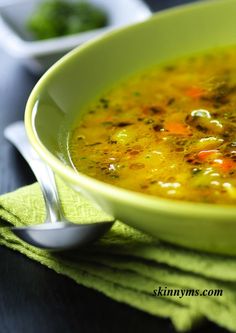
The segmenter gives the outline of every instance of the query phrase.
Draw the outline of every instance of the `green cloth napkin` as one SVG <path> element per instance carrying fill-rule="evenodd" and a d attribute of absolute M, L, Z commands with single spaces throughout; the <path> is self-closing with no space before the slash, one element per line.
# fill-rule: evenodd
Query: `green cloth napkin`
<path fill-rule="evenodd" d="M 17 238 L 10 230 L 9 223 L 17 226 L 35 224 L 43 222 L 45 217 L 44 203 L 38 184 L 34 184 L 0 197 L 0 243 L 33 259 L 87 287 L 93 288 L 118 301 L 125 303 L 156 316 L 167 318 L 171 320 L 177 331 L 187 331 L 204 321 L 206 318 L 231 331 L 236 332 L 236 258 L 202 253 L 165 244 L 117 221 L 109 232 L 101 239 L 92 245 L 75 250 L 62 253 L 52 253 L 32 247 Z M 75 193 L 60 181 L 58 181 L 59 194 L 62 201 L 65 214 L 70 220 L 87 222 L 109 220 L 109 216 L 96 208 L 89 202 L 81 196 Z M 192 289 L 223 289 L 223 296 L 183 296 L 154 296 L 153 290 L 160 288 L 181 290 Z"/>

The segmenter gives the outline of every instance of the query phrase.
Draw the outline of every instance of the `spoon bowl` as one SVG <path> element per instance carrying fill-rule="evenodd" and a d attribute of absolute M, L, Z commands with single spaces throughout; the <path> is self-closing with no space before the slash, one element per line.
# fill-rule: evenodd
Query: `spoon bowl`
<path fill-rule="evenodd" d="M 12 228 L 12 230 L 16 236 L 28 243 L 34 246 L 42 249 L 53 250 L 65 250 L 74 248 L 85 245 L 92 242 L 101 237 L 104 233 L 110 229 L 112 222 L 102 222 L 90 224 L 82 224 L 78 225 L 73 223 L 67 222 L 62 222 L 58 221 L 55 225 L 49 222 L 28 227 L 16 227 Z"/>
<path fill-rule="evenodd" d="M 45 223 L 31 226 L 13 227 L 12 230 L 16 236 L 33 246 L 43 249 L 54 250 L 65 250 L 85 245 L 94 241 L 99 238 L 110 229 L 114 221 L 114 220 L 90 223 L 73 223 L 67 220 L 63 214 L 54 176 L 52 170 L 44 163 L 33 149 L 27 137 L 25 130 L 24 123 L 20 121 L 13 124 L 7 127 L 4 132 L 4 136 L 16 147 L 28 163 L 35 175 L 42 190 L 47 214 Z"/>

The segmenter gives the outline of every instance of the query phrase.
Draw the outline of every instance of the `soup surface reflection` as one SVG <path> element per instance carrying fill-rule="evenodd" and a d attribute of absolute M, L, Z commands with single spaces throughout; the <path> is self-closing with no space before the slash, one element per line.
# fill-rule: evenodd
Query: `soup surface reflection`
<path fill-rule="evenodd" d="M 235 46 L 225 49 L 182 59 L 167 65 L 146 70 L 113 87 L 90 105 L 84 110 L 83 117 L 78 120 L 69 137 L 69 151 L 75 169 L 85 174 L 111 184 L 124 188 L 160 197 L 199 202 L 230 204 L 236 204 L 236 57 Z"/>

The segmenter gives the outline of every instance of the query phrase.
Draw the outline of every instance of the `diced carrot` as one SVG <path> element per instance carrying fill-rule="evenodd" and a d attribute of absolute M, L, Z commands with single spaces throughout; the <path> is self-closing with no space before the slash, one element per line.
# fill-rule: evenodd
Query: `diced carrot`
<path fill-rule="evenodd" d="M 167 122 L 164 127 L 165 127 L 165 129 L 171 133 L 175 134 L 179 134 L 186 135 L 190 133 L 190 132 L 187 126 L 181 123 L 177 122 Z"/>
<path fill-rule="evenodd" d="M 213 165 L 223 172 L 227 172 L 235 168 L 236 168 L 236 164 L 232 159 L 228 158 L 221 157 L 219 152 L 216 148 L 215 150 L 204 150 L 199 152 L 198 154 L 198 158 L 202 161 L 209 159 L 214 162 Z"/>
<path fill-rule="evenodd" d="M 186 95 L 194 99 L 197 99 L 203 95 L 204 91 L 202 88 L 198 87 L 192 87 L 188 89 L 187 89 L 185 93 L 186 93 Z"/>
<path fill-rule="evenodd" d="M 219 151 L 215 149 L 213 150 L 203 150 L 198 153 L 198 158 L 203 161 L 209 158 L 210 157 L 211 157 L 215 154 L 219 152 Z"/>
<path fill-rule="evenodd" d="M 236 168 L 236 163 L 229 158 L 222 158 L 218 160 L 222 162 L 218 163 L 217 162 L 217 167 L 224 172 L 228 172 L 235 168 Z"/>

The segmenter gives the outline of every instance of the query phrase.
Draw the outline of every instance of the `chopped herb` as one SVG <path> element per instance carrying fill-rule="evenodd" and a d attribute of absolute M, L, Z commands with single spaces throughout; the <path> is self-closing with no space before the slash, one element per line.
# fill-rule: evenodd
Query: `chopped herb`
<path fill-rule="evenodd" d="M 101 98 L 100 101 L 100 102 L 104 108 L 108 108 L 109 106 L 109 100 L 105 98 Z"/>
<path fill-rule="evenodd" d="M 171 98 L 167 101 L 167 104 L 168 106 L 173 104 L 175 102 L 175 98 L 173 97 Z"/>
<path fill-rule="evenodd" d="M 120 122 L 115 125 L 118 127 L 124 127 L 132 125 L 132 123 L 130 122 Z"/>
<path fill-rule="evenodd" d="M 196 129 L 202 132 L 206 133 L 208 130 L 207 128 L 200 125 L 198 125 L 197 124 Z"/>
<path fill-rule="evenodd" d="M 151 106 L 150 108 L 149 106 L 149 111 L 153 114 L 160 114 L 166 111 L 161 107 L 157 106 Z"/>
<path fill-rule="evenodd" d="M 175 69 L 175 67 L 170 65 L 171 66 L 166 66 L 164 69 L 169 72 L 172 71 L 176 70 Z"/>
<path fill-rule="evenodd" d="M 198 174 L 203 170 L 199 168 L 193 168 L 192 170 L 192 174 L 196 175 L 197 174 Z"/>
<path fill-rule="evenodd" d="M 39 2 L 36 9 L 29 18 L 26 23 L 26 26 L 36 39 L 45 39 L 68 35 L 103 27 L 107 24 L 108 19 L 106 14 L 103 9 L 99 8 L 93 4 L 87 3 L 87 1 L 81 1 L 53 0 L 44 0 Z"/>
<path fill-rule="evenodd" d="M 163 126 L 160 124 L 156 124 L 153 126 L 153 130 L 156 132 L 159 132 L 162 128 L 163 130 Z"/>
<path fill-rule="evenodd" d="M 94 143 L 85 145 L 86 147 L 100 145 L 102 143 L 100 142 L 96 142 Z"/>

